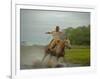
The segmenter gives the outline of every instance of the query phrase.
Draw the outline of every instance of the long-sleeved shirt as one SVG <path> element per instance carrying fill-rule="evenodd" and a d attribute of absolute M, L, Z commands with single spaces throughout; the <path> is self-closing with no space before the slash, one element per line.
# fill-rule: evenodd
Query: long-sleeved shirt
<path fill-rule="evenodd" d="M 61 38 L 63 34 L 63 32 L 59 32 L 53 31 L 52 32 L 48 32 L 48 34 L 51 34 L 54 40 L 55 39 L 63 39 Z"/>

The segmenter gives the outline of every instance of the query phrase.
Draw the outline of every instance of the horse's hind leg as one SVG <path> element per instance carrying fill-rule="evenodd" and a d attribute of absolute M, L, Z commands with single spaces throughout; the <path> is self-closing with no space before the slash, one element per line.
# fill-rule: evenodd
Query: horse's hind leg
<path fill-rule="evenodd" d="M 57 57 L 57 63 L 59 61 L 59 57 Z"/>

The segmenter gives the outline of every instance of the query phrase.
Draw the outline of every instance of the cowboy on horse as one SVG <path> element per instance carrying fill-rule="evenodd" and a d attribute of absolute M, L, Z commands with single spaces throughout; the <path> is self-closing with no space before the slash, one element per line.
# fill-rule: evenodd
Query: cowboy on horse
<path fill-rule="evenodd" d="M 55 31 L 47 32 L 45 33 L 47 34 L 51 34 L 53 38 L 48 46 L 48 48 L 50 51 L 54 51 L 53 50 L 56 46 L 56 44 L 60 42 L 61 40 L 62 42 L 62 38 L 61 38 L 63 34 L 63 32 L 61 32 L 59 26 L 56 26 L 56 27 Z"/>
<path fill-rule="evenodd" d="M 70 40 L 67 38 L 65 36 L 63 32 L 61 32 L 59 26 L 56 26 L 56 27 L 55 31 L 47 32 L 45 33 L 47 34 L 51 34 L 53 38 L 49 44 L 50 45 L 46 46 L 45 51 L 45 53 L 42 59 L 42 63 L 43 62 L 47 55 L 51 55 L 49 57 L 49 61 L 50 61 L 52 56 L 55 56 L 58 62 L 59 58 L 63 57 L 61 58 L 63 58 L 63 62 L 64 60 L 65 50 L 64 52 L 65 47 L 70 49 L 71 47 Z"/>

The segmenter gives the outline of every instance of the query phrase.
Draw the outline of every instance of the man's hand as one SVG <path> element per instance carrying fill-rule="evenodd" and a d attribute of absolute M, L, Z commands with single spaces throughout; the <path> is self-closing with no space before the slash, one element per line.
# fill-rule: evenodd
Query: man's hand
<path fill-rule="evenodd" d="M 51 32 L 47 32 L 44 34 L 51 34 Z"/>

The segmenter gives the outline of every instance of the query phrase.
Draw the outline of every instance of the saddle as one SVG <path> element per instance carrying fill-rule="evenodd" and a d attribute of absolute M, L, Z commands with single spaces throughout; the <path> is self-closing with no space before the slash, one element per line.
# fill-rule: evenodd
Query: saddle
<path fill-rule="evenodd" d="M 50 51 L 54 51 L 54 50 L 61 40 L 57 39 L 58 40 L 52 39 L 49 45 L 48 44 L 48 48 Z"/>

